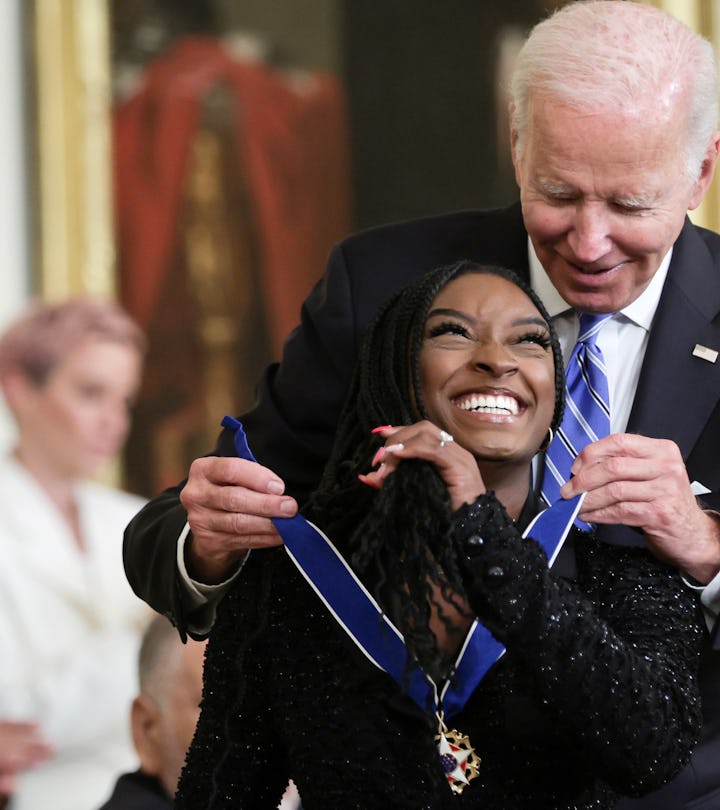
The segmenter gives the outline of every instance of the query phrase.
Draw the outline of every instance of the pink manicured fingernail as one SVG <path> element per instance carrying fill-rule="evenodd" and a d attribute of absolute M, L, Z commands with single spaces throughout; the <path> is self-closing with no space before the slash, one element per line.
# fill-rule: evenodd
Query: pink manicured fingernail
<path fill-rule="evenodd" d="M 386 452 L 385 447 L 380 447 L 377 451 L 372 460 L 371 464 L 374 468 L 378 462 L 382 460 Z"/>
<path fill-rule="evenodd" d="M 392 425 L 382 425 L 384 426 L 379 426 L 373 429 L 372 429 L 371 433 L 373 434 L 377 434 L 392 427 Z"/>
<path fill-rule="evenodd" d="M 365 485 L 375 489 L 380 489 L 379 485 L 374 481 L 370 479 L 364 474 L 358 474 L 358 479 Z"/>

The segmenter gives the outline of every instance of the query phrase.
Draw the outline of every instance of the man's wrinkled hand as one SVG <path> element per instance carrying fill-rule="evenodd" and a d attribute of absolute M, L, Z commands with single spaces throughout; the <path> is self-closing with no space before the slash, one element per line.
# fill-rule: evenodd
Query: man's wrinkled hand
<path fill-rule="evenodd" d="M 195 460 L 191 466 L 187 482 L 180 494 L 180 500 L 187 512 L 191 535 L 185 545 L 185 562 L 189 574 L 194 580 L 209 584 L 215 584 L 227 578 L 250 549 L 281 545 L 282 540 L 270 519 L 274 517 L 289 517 L 297 513 L 297 503 L 293 498 L 284 495 L 284 482 L 270 470 L 257 463 L 233 457 L 206 457 Z"/>
<path fill-rule="evenodd" d="M 704 585 L 720 571 L 720 524 L 714 516 L 703 511 L 693 495 L 685 466 L 678 446 L 672 441 L 645 437 L 633 434 L 613 434 L 586 447 L 576 459 L 571 470 L 573 476 L 561 489 L 562 497 L 569 498 L 583 491 L 587 492 L 579 517 L 588 523 L 605 524 L 619 524 L 637 527 L 644 532 L 648 546 L 657 556 L 671 563 Z"/>

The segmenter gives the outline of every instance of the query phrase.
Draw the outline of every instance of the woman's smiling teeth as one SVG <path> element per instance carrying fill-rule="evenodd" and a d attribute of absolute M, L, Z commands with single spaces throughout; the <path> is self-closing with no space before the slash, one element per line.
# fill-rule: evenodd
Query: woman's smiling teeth
<path fill-rule="evenodd" d="M 456 405 L 462 410 L 493 414 L 506 415 L 517 415 L 519 412 L 519 402 L 513 397 L 505 395 L 476 394 L 456 401 Z"/>

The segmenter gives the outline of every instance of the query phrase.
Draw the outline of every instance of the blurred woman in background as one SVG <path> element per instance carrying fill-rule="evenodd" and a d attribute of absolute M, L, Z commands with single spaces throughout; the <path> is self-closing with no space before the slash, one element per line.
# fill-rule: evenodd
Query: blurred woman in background
<path fill-rule="evenodd" d="M 58 303 L 35 303 L 0 336 L 0 385 L 18 432 L 12 450 L 0 460 L 0 641 L 0 720 L 34 722 L 50 756 L 17 775 L 10 804 L 13 809 L 92 810 L 106 798 L 117 774 L 135 763 L 127 722 L 129 706 L 136 689 L 135 663 L 139 638 L 148 614 L 125 580 L 121 562 L 122 530 L 141 504 L 140 498 L 89 480 L 118 453 L 128 433 L 130 411 L 140 380 L 145 340 L 136 323 L 115 304 L 80 298 Z"/>

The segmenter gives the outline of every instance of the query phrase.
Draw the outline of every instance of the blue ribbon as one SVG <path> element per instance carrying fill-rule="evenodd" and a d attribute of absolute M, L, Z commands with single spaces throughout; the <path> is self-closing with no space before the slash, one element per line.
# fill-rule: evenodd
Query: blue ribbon
<path fill-rule="evenodd" d="M 449 718 L 461 711 L 472 693 L 490 668 L 504 654 L 505 649 L 479 621 L 474 622 L 456 659 L 454 673 L 439 692 L 433 680 L 409 659 L 403 637 L 328 538 L 316 527 L 300 515 L 289 518 L 272 518 L 273 522 L 284 542 L 286 551 L 302 574 L 349 636 L 372 663 L 392 676 L 424 711 L 437 711 L 441 705 L 445 716 Z M 580 507 L 582 495 L 570 500 L 560 501 L 538 515 L 523 533 L 525 538 L 532 529 L 533 536 L 543 548 L 551 565 L 564 542 Z M 227 415 L 222 422 L 223 426 L 233 431 L 236 451 L 240 458 L 256 461 L 250 450 L 241 422 Z"/>

